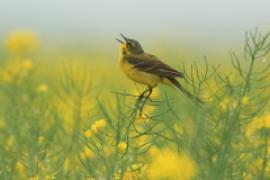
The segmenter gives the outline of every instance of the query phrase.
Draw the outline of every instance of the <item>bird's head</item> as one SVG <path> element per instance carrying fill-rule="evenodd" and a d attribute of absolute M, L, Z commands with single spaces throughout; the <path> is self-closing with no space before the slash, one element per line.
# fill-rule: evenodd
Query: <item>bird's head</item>
<path fill-rule="evenodd" d="M 128 51 L 130 53 L 135 54 L 139 54 L 144 53 L 143 49 L 139 42 L 137 40 L 128 38 L 121 34 L 119 35 L 125 40 L 123 41 L 121 40 L 116 38 L 117 41 L 120 42 L 120 47 L 122 51 Z"/>

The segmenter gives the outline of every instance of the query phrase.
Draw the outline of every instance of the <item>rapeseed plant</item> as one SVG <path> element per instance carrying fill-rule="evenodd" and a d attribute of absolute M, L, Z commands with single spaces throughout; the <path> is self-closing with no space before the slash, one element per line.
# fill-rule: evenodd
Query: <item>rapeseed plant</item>
<path fill-rule="evenodd" d="M 93 77 L 90 70 L 80 66 L 80 62 L 76 59 L 64 64 L 60 72 L 49 74 L 44 78 L 40 78 L 37 71 L 38 65 L 33 55 L 38 51 L 40 41 L 34 33 L 29 31 L 12 33 L 6 40 L 7 53 L 4 61 L 1 61 L 0 78 L 0 111 L 0 147 L 0 179 L 117 179 L 121 180 L 140 179 L 242 179 L 270 179 L 269 150 L 269 138 L 270 130 L 268 105 L 269 91 L 269 66 L 260 65 L 262 59 L 266 59 L 270 50 L 269 35 L 256 31 L 247 33 L 245 43 L 243 57 L 233 52 L 230 55 L 232 66 L 231 72 L 226 72 L 220 67 L 209 65 L 206 57 L 202 58 L 203 65 L 197 62 L 190 65 L 183 64 L 179 67 L 186 77 L 181 83 L 195 95 L 203 98 L 204 106 L 193 102 L 182 96 L 162 87 L 155 89 L 147 103 L 139 102 L 137 95 L 144 89 L 139 88 L 118 92 L 110 86 L 96 82 L 97 78 Z"/>

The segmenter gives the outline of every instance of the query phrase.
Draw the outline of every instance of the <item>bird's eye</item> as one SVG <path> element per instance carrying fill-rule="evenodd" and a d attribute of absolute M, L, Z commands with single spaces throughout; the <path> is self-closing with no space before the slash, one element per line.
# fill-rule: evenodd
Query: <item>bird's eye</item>
<path fill-rule="evenodd" d="M 134 47 L 134 44 L 130 42 L 128 42 L 128 45 Z"/>

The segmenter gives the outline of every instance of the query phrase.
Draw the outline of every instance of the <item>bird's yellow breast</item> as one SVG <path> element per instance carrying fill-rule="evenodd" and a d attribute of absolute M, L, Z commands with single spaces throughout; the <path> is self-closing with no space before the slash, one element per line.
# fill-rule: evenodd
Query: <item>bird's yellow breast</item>
<path fill-rule="evenodd" d="M 153 87 L 155 87 L 160 81 L 161 83 L 161 79 L 159 76 L 145 72 L 137 70 L 139 69 L 134 68 L 134 65 L 131 64 L 126 61 L 125 57 L 125 53 L 121 53 L 120 56 L 119 62 L 121 70 L 127 75 L 127 77 L 136 82 L 142 84 L 147 85 Z"/>

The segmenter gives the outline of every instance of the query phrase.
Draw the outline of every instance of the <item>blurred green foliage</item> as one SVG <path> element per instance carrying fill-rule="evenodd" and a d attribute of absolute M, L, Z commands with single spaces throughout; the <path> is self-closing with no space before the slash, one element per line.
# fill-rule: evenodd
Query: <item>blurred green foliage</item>
<path fill-rule="evenodd" d="M 263 34 L 257 30 L 247 33 L 244 47 L 243 56 L 231 51 L 230 56 L 231 68 L 222 64 L 218 65 L 210 63 L 206 56 L 198 62 L 188 63 L 189 62 L 178 63 L 179 69 L 185 74 L 185 78 L 181 81 L 186 88 L 204 101 L 203 105 L 197 103 L 167 87 L 160 87 L 155 90 L 150 100 L 145 105 L 141 116 L 136 102 L 139 94 L 143 91 L 144 87 L 130 83 L 121 76 L 116 65 L 112 66 L 112 62 L 104 63 L 96 63 L 98 57 L 90 62 L 86 62 L 80 57 L 74 57 L 62 60 L 58 63 L 51 61 L 40 62 L 35 60 L 39 40 L 31 32 L 14 34 L 8 40 L 8 51 L 1 56 L 0 83 L 0 145 L 0 179 L 126 179 L 214 179 L 270 179 L 270 171 L 268 143 L 270 119 L 268 100 L 269 96 L 269 64 L 266 58 L 270 49 L 269 34 Z"/>

